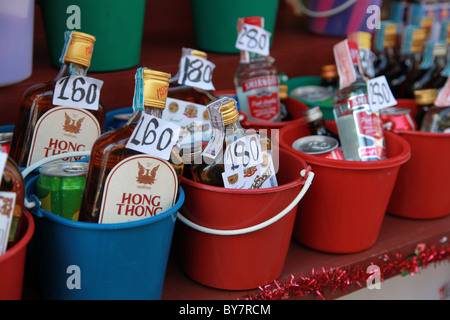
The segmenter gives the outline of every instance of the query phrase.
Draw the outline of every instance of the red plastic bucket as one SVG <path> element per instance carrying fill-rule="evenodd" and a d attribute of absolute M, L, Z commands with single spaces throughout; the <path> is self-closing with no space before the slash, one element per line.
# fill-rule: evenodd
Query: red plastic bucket
<path fill-rule="evenodd" d="M 417 131 L 396 130 L 394 132 L 404 139 L 410 144 L 411 150 L 411 159 L 404 165 L 400 169 L 396 183 L 387 210 L 390 214 L 402 217 L 416 219 L 430 219 L 442 217 L 450 214 L 450 134 L 446 133 L 432 133 Z M 405 100 L 398 99 L 398 107 L 409 108 L 413 114 L 417 111 L 417 106 L 414 100 L 404 99 Z"/>
<path fill-rule="evenodd" d="M 315 173 L 315 181 L 298 210 L 296 221 L 293 232 L 294 239 L 303 244 L 316 250 L 333 253 L 350 253 L 362 251 L 371 247 L 376 241 L 397 176 L 400 166 L 410 158 L 410 147 L 404 139 L 392 133 L 386 132 L 386 140 L 388 159 L 374 162 L 365 162 L 327 159 L 302 153 L 292 148 L 292 144 L 296 139 L 310 134 L 305 126 L 295 125 L 280 129 L 280 146 L 298 154 L 303 157 Z M 327 121 L 328 126 L 337 133 L 334 121 Z"/>
<path fill-rule="evenodd" d="M 185 179 L 182 185 L 187 197 L 178 216 L 178 235 L 183 270 L 194 280 L 205 285 L 217 288 L 231 290 L 240 290 L 251 289 L 271 282 L 280 276 L 283 269 L 292 234 L 298 203 L 308 189 L 315 174 L 307 170 L 307 164 L 301 157 L 285 150 L 279 150 L 280 164 L 277 175 L 278 187 L 250 190 L 238 190 L 209 186 Z M 302 174 L 307 177 L 306 182 Z"/>
<path fill-rule="evenodd" d="M 35 226 L 31 214 L 25 209 L 23 213 L 25 220 L 23 218 L 20 226 L 21 238 L 13 247 L 7 250 L 4 254 L 0 256 L 0 300 L 19 300 L 22 298 L 22 294 L 26 253 L 27 246 L 33 235 Z"/>

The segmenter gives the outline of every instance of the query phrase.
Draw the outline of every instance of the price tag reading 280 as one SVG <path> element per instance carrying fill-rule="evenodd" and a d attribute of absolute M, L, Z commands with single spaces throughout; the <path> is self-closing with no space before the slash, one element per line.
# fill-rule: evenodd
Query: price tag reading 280
<path fill-rule="evenodd" d="M 243 24 L 241 31 L 239 32 L 235 47 L 240 50 L 252 52 L 263 55 L 268 56 L 270 52 L 270 39 L 271 33 L 260 27 L 253 25 L 247 24 Z"/>
<path fill-rule="evenodd" d="M 378 110 L 389 107 L 397 105 L 397 102 L 391 91 L 388 83 L 385 76 L 380 76 L 375 78 L 371 79 L 367 82 L 368 97 L 370 106 L 372 110 Z"/>
<path fill-rule="evenodd" d="M 262 163 L 262 152 L 260 143 L 260 139 L 259 135 L 250 135 L 239 139 L 227 145 L 225 152 L 224 164 L 225 168 L 225 172 L 238 171 L 257 165 Z"/>
<path fill-rule="evenodd" d="M 185 85 L 202 89 L 207 90 L 215 90 L 212 81 L 212 77 L 215 66 L 212 62 L 202 58 L 194 56 L 187 55 L 181 58 L 180 64 L 179 81 L 178 79 L 179 84 Z"/>
<path fill-rule="evenodd" d="M 147 114 L 143 114 L 137 124 L 132 135 L 128 141 L 126 148 L 130 149 L 150 155 L 166 160 L 169 160 L 172 148 L 178 141 L 180 130 L 180 126 L 173 123 Z"/>
<path fill-rule="evenodd" d="M 93 78 L 75 75 L 62 78 L 56 82 L 54 92 L 52 103 L 55 105 L 60 105 L 72 107 L 76 107 L 91 110 L 98 110 L 100 94 L 100 91 L 104 81 Z"/>

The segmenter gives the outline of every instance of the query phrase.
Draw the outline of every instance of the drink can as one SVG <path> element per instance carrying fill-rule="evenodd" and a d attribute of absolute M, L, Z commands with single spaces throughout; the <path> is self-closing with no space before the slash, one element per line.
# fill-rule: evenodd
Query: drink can
<path fill-rule="evenodd" d="M 304 86 L 293 89 L 290 93 L 292 97 L 296 98 L 310 102 L 323 102 L 331 98 L 332 98 L 333 94 L 330 90 L 324 87 L 316 85 L 311 85 L 307 86 Z"/>
<path fill-rule="evenodd" d="M 36 187 L 36 193 L 41 203 L 41 208 L 64 218 L 71 220 L 78 221 L 80 208 L 83 195 L 85 188 L 88 166 L 88 162 L 60 162 L 55 164 L 48 164 L 41 167 Z"/>
<path fill-rule="evenodd" d="M 0 139 L 1 151 L 4 153 L 9 154 L 13 132 L 3 132 L 5 133 L 0 133 Z"/>
<path fill-rule="evenodd" d="M 292 147 L 296 150 L 305 153 L 318 156 L 324 158 L 328 159 L 341 160 L 345 160 L 343 153 L 340 149 L 338 140 L 332 137 L 320 135 L 311 135 L 300 138 L 293 142 Z"/>
<path fill-rule="evenodd" d="M 380 110 L 380 117 L 382 121 L 384 130 L 416 130 L 417 126 L 414 120 L 410 114 L 410 110 L 406 108 L 392 107 L 388 107 L 390 108 L 385 108 Z"/>

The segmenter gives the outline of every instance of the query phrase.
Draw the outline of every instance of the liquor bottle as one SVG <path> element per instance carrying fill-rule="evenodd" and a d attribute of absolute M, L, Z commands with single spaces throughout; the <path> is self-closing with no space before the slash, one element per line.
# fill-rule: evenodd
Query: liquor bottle
<path fill-rule="evenodd" d="M 427 83 L 432 79 L 438 76 L 445 68 L 447 60 L 447 49 L 446 44 L 441 42 L 429 41 L 426 46 L 423 60 L 417 69 L 409 75 L 402 87 L 402 97 L 408 99 L 414 99 L 414 90 L 419 90 L 425 88 Z"/>
<path fill-rule="evenodd" d="M 322 135 L 332 137 L 339 141 L 339 135 L 334 132 L 330 130 L 323 119 L 323 114 L 319 106 L 308 109 L 304 112 L 306 123 L 307 121 L 307 126 L 312 136 L 313 135 Z"/>
<path fill-rule="evenodd" d="M 364 75 L 369 79 L 374 77 L 375 73 L 374 67 L 375 55 L 371 50 L 372 42 L 372 37 L 371 33 L 360 31 L 355 32 L 351 32 L 348 36 L 349 41 L 355 42 L 359 49 L 359 55 L 360 61 Z"/>
<path fill-rule="evenodd" d="M 343 40 L 334 46 L 334 54 L 340 77 L 340 88 L 336 93 L 334 97 L 334 106 L 333 110 L 337 126 L 343 153 L 346 160 L 355 161 L 372 161 L 381 160 L 386 158 L 386 150 L 381 120 L 378 112 L 371 109 L 368 100 L 368 96 L 366 79 L 361 72 L 362 70 L 359 60 L 358 48 L 356 43 L 347 40 Z"/>
<path fill-rule="evenodd" d="M 415 101 L 417 105 L 417 111 L 414 116 L 414 119 L 416 123 L 418 128 L 421 128 L 422 121 L 424 116 L 429 110 L 432 107 L 437 96 L 437 89 L 420 89 L 422 90 L 418 90 L 414 91 L 415 99 Z"/>
<path fill-rule="evenodd" d="M 59 153 L 89 150 L 95 140 L 102 133 L 105 117 L 105 111 L 102 105 L 98 101 L 101 81 L 95 80 L 100 83 L 88 81 L 86 75 L 90 64 L 95 38 L 90 35 L 75 31 L 70 31 L 65 33 L 66 40 L 61 58 L 62 65 L 56 77 L 51 81 L 37 84 L 27 89 L 22 98 L 19 117 L 15 125 L 11 146 L 10 155 L 19 167 L 26 167 L 39 160 Z M 53 104 L 54 98 L 65 103 Z"/>
<path fill-rule="evenodd" d="M 397 41 L 397 32 L 398 24 L 390 21 L 381 21 L 381 27 L 376 33 L 374 46 L 377 53 L 376 54 L 377 57 L 375 62 L 374 69 L 375 77 L 385 75 L 387 71 L 392 69 L 397 63 L 396 49 Z"/>
<path fill-rule="evenodd" d="M 0 202 L 1 206 L 0 223 L 0 255 L 13 246 L 18 240 L 21 219 L 23 211 L 25 188 L 25 184 L 21 172 L 16 164 L 6 153 L 0 152 L 0 165 L 3 169 L 2 174 L 2 178 L 0 186 Z"/>
<path fill-rule="evenodd" d="M 407 25 L 404 29 L 402 36 L 399 61 L 391 69 L 386 71 L 385 75 L 391 90 L 395 98 L 401 98 L 401 94 L 400 90 L 403 84 L 407 80 L 407 76 L 417 68 L 422 61 L 422 57 L 424 45 L 425 34 L 424 30 L 417 26 L 411 25 Z"/>
<path fill-rule="evenodd" d="M 420 130 L 424 132 L 445 133 L 450 133 L 450 105 L 449 101 L 450 97 L 450 79 L 446 83 L 439 93 L 434 103 L 426 113 L 424 116 L 420 129 Z"/>
<path fill-rule="evenodd" d="M 335 95 L 334 94 L 336 91 L 338 87 L 339 76 L 337 70 L 336 65 L 332 64 L 328 65 L 325 65 L 321 67 L 321 74 L 320 72 L 321 80 L 319 84 L 319 85 L 326 88 Z"/>
<path fill-rule="evenodd" d="M 271 147 L 270 137 L 256 134 L 254 130 L 246 130 L 242 128 L 239 122 L 239 114 L 237 109 L 235 100 L 226 97 L 220 99 L 208 106 L 212 124 L 215 129 L 214 134 L 210 141 L 203 151 L 203 160 L 201 164 L 195 164 L 191 169 L 193 180 L 197 182 L 213 186 L 222 187 L 247 188 L 261 188 L 255 178 L 265 176 L 271 186 L 276 186 L 276 179 L 273 167 L 270 175 L 265 174 L 265 168 L 271 168 L 273 164 L 270 153 Z M 241 156 L 233 152 L 238 151 L 247 156 L 261 154 L 262 162 L 258 165 L 258 158 L 244 160 L 245 164 L 234 161 L 235 157 L 239 158 Z M 248 148 L 250 144 L 258 149 L 249 151 Z M 245 141 L 246 137 L 249 137 L 250 141 Z M 252 140 L 257 143 L 252 144 Z"/>
<path fill-rule="evenodd" d="M 163 122 L 161 118 L 162 111 L 165 107 L 170 75 L 165 73 L 140 67 L 136 74 L 136 82 L 132 116 L 128 122 L 123 126 L 107 132 L 100 136 L 95 142 L 91 152 L 85 189 L 80 210 L 80 221 L 106 223 L 131 221 L 155 215 L 167 210 L 173 206 L 178 195 L 178 188 L 184 168 L 184 164 L 177 148 L 168 143 L 164 148 L 169 151 L 168 159 L 164 160 L 157 155 L 130 147 L 144 142 L 148 144 L 158 141 L 158 146 L 165 145 L 161 140 L 165 133 L 171 133 L 165 129 L 162 134 L 157 134 L 158 127 L 165 127 L 167 122 Z"/>
<path fill-rule="evenodd" d="M 286 100 L 288 97 L 288 85 L 284 84 L 280 84 L 279 87 L 280 106 L 281 114 L 281 120 L 284 121 L 288 121 L 292 120 L 292 116 L 289 113 L 286 107 Z"/>
<path fill-rule="evenodd" d="M 439 40 L 447 44 L 447 63 L 444 69 L 438 74 L 432 77 L 432 78 L 424 87 L 428 89 L 434 88 L 439 90 L 443 88 L 450 74 L 450 49 L 449 51 L 450 45 L 450 19 L 446 19 L 448 20 L 443 21 L 441 25 L 441 29 L 440 31 L 441 35 Z"/>
<path fill-rule="evenodd" d="M 270 56 L 266 56 L 253 52 L 241 50 L 240 57 L 240 61 L 234 77 L 234 84 L 236 89 L 240 110 L 244 111 L 248 116 L 248 121 L 264 121 L 277 122 L 281 120 L 281 116 L 277 70 L 273 64 L 275 59 Z M 244 23 L 257 26 L 263 29 L 263 19 L 260 17 L 248 17 L 246 18 L 238 19 L 238 31 L 239 33 Z"/>

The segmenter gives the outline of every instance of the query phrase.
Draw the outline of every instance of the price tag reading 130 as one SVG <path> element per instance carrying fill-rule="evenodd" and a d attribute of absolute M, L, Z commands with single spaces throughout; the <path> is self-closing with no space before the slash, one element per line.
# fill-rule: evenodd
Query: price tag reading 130
<path fill-rule="evenodd" d="M 91 110 L 98 110 L 100 94 L 100 90 L 104 81 L 93 78 L 82 76 L 74 75 L 61 78 L 61 79 L 56 82 L 54 92 L 52 103 L 55 105 L 61 105 L 71 107 L 76 107 Z"/>
<path fill-rule="evenodd" d="M 185 85 L 202 89 L 207 90 L 215 90 L 212 81 L 212 77 L 215 66 L 212 62 L 202 58 L 194 56 L 186 55 L 180 60 L 179 76 L 178 80 L 179 84 Z"/>
<path fill-rule="evenodd" d="M 250 135 L 239 139 L 227 145 L 225 152 L 224 163 L 225 168 L 224 169 L 225 172 L 238 171 L 243 170 L 249 167 L 257 165 L 262 163 L 262 154 L 259 135 Z"/>
<path fill-rule="evenodd" d="M 240 50 L 252 52 L 266 56 L 268 56 L 270 52 L 270 39 L 271 33 L 260 27 L 253 25 L 247 24 L 243 24 L 242 28 L 239 32 L 235 47 Z"/>
<path fill-rule="evenodd" d="M 180 132 L 180 126 L 153 116 L 147 114 L 143 114 L 137 124 L 132 135 L 128 141 L 126 148 L 130 149 L 150 155 L 166 160 L 169 160 L 172 148 L 177 143 Z"/>
<path fill-rule="evenodd" d="M 375 78 L 371 79 L 367 82 L 368 97 L 370 106 L 372 110 L 378 110 L 389 107 L 397 105 L 397 102 L 392 93 L 385 77 L 386 76 L 380 76 Z"/>

